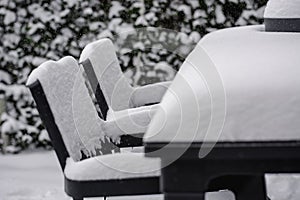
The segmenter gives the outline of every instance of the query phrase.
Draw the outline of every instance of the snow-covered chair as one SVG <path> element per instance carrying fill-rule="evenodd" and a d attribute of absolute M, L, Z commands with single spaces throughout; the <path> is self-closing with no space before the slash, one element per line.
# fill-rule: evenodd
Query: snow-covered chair
<path fill-rule="evenodd" d="M 125 147 L 129 145 L 134 146 L 142 146 L 142 138 L 145 131 L 151 120 L 151 116 L 154 114 L 158 107 L 157 103 L 160 102 L 165 92 L 171 83 L 172 82 L 162 82 L 134 88 L 129 83 L 127 79 L 122 72 L 115 52 L 115 48 L 111 40 L 104 38 L 89 44 L 85 47 L 81 54 L 79 62 L 83 67 L 94 95 L 101 111 L 101 118 L 108 121 L 113 121 L 119 118 L 133 119 L 134 120 L 124 122 L 129 128 L 130 124 L 135 127 L 137 123 L 141 129 L 141 132 L 137 134 L 127 135 L 122 135 L 118 147 Z M 150 117 L 149 119 L 149 113 L 152 113 Z M 130 112 L 131 117 L 128 116 Z"/>
<path fill-rule="evenodd" d="M 142 153 L 118 153 L 112 154 L 112 152 L 117 151 L 118 147 L 114 146 L 107 137 L 106 134 L 114 124 L 105 122 L 99 118 L 91 98 L 90 97 L 77 61 L 73 57 L 67 56 L 58 61 L 48 61 L 44 63 L 32 72 L 28 79 L 27 84 L 37 105 L 40 116 L 49 134 L 65 178 L 65 189 L 66 193 L 76 199 L 82 199 L 86 197 L 126 195 L 151 194 L 159 193 L 159 173 L 160 162 L 156 159 L 145 158 Z M 107 154 L 98 156 L 100 154 Z"/>
<path fill-rule="evenodd" d="M 161 100 L 165 92 L 168 88 L 171 82 L 164 82 L 156 83 L 134 88 L 129 83 L 127 79 L 122 72 L 115 52 L 115 48 L 111 40 L 105 38 L 91 43 L 86 46 L 82 52 L 79 61 L 82 65 L 87 75 L 96 97 L 98 103 L 99 103 L 104 119 L 108 118 L 109 119 L 113 116 L 118 118 L 118 111 L 139 107 L 139 111 L 153 109 L 146 105 L 159 103 Z"/>

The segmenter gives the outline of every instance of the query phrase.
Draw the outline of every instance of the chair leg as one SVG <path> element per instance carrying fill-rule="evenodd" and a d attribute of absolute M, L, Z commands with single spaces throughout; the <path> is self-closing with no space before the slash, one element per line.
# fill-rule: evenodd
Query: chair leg
<path fill-rule="evenodd" d="M 209 191 L 217 191 L 223 189 L 227 189 L 231 191 L 235 194 L 236 200 L 267 200 L 266 187 L 264 175 L 227 175 L 229 176 L 225 176 L 214 179 L 210 184 Z"/>
<path fill-rule="evenodd" d="M 236 184 L 231 188 L 230 188 L 234 193 L 236 197 L 236 200 L 251 200 L 255 199 L 256 200 L 267 200 L 268 198 L 266 192 L 266 187 L 264 175 L 260 176 L 246 176 L 236 177 Z"/>
<path fill-rule="evenodd" d="M 164 196 L 164 200 L 204 200 L 205 198 L 205 194 L 203 193 L 204 194 L 198 193 L 165 193 Z"/>

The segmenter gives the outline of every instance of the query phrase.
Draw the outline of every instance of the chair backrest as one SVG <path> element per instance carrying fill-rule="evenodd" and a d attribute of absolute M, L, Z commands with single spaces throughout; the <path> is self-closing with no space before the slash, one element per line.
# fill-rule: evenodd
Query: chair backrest
<path fill-rule="evenodd" d="M 67 157 L 69 157 L 69 154 L 63 141 L 62 137 L 58 128 L 55 122 L 55 120 L 44 92 L 40 82 L 41 81 L 37 80 L 35 82 L 28 85 L 29 88 L 36 103 L 37 108 L 44 125 L 46 128 L 49 134 L 53 146 L 59 161 L 61 168 L 64 169 L 66 162 Z"/>
<path fill-rule="evenodd" d="M 32 72 L 28 78 L 27 85 L 30 89 L 37 105 L 38 110 L 51 139 L 52 142 L 59 159 L 62 169 L 65 165 L 65 159 L 70 155 L 74 161 L 79 161 L 85 157 L 89 157 L 95 155 L 103 150 L 108 151 L 105 142 L 108 142 L 101 128 L 103 121 L 99 118 L 86 86 L 80 69 L 76 60 L 72 56 L 67 56 L 56 62 L 54 61 L 48 61 L 44 63 Z M 110 151 L 117 147 L 110 144 Z"/>
<path fill-rule="evenodd" d="M 100 89 L 100 84 L 98 84 L 98 81 L 95 72 L 89 59 L 87 59 L 81 63 L 87 76 L 88 81 L 91 87 L 90 87 L 95 96 L 97 104 L 99 105 L 100 111 L 100 117 L 105 120 L 106 120 L 108 109 L 109 111 L 109 107 L 106 101 L 105 97 L 101 88 Z"/>
<path fill-rule="evenodd" d="M 129 83 L 127 79 L 122 72 L 115 52 L 115 48 L 113 44 L 109 39 L 105 38 L 91 43 L 86 46 L 82 52 L 80 58 L 80 62 L 83 66 L 85 70 L 96 97 L 101 109 L 102 114 L 106 115 L 108 108 L 112 108 L 115 112 L 116 111 L 122 110 L 130 108 L 131 103 L 130 98 L 134 90 Z M 107 99 L 106 100 L 107 104 L 101 107 L 101 102 L 103 102 L 103 98 Z M 102 95 L 97 92 L 97 87 L 103 91 Z"/>

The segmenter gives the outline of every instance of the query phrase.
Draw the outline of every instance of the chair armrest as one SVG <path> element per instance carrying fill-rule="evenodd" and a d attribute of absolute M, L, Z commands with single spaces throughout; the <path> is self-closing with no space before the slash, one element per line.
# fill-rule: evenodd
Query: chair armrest
<path fill-rule="evenodd" d="M 133 94 L 131 98 L 131 101 L 133 105 L 133 107 L 137 107 L 156 103 L 160 103 L 161 100 L 166 91 L 170 85 L 171 83 L 171 81 L 167 81 L 165 82 L 161 82 L 147 85 L 135 88 Z"/>
<path fill-rule="evenodd" d="M 111 139 L 117 146 L 121 146 L 125 147 L 125 142 L 128 143 L 126 146 L 142 146 L 142 139 L 143 135 L 147 129 L 152 117 L 155 113 L 158 108 L 158 105 L 154 105 L 156 106 L 142 107 L 125 110 L 127 111 L 125 113 L 123 110 L 121 114 L 117 112 L 109 115 L 111 115 L 106 122 L 102 124 L 102 128 L 105 134 L 106 135 L 111 138 Z"/>

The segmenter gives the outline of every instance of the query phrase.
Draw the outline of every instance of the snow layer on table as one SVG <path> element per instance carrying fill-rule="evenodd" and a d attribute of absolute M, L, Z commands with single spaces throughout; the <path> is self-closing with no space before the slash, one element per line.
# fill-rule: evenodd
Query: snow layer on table
<path fill-rule="evenodd" d="M 266 7 L 264 15 L 264 18 L 300 18 L 300 0 L 269 0 Z"/>
<path fill-rule="evenodd" d="M 264 32 L 264 25 L 224 29 L 210 34 L 202 39 L 183 64 L 169 89 L 166 93 L 161 103 L 161 108 L 156 113 L 150 124 L 144 139 L 147 142 L 176 141 L 183 141 L 187 142 L 196 141 L 249 141 L 300 140 L 300 118 L 300 55 L 300 34 L 294 33 L 272 33 Z M 220 78 L 204 76 L 208 69 L 213 69 Z M 220 80 L 222 82 L 224 89 L 215 87 Z M 222 95 L 225 91 L 226 101 L 222 101 Z M 222 107 L 226 103 L 225 111 Z M 214 104 L 210 101 L 214 98 Z"/>
<path fill-rule="evenodd" d="M 131 103 L 130 100 L 132 94 L 134 90 L 131 86 L 122 72 L 115 52 L 115 48 L 112 42 L 108 39 L 102 39 L 91 43 L 86 46 L 82 52 L 80 58 L 80 63 L 88 59 L 90 60 L 99 83 L 103 92 L 108 105 L 114 110 L 117 111 L 130 108 Z"/>
<path fill-rule="evenodd" d="M 75 161 L 79 161 L 81 158 L 81 152 L 84 152 L 87 156 L 96 155 L 95 149 L 101 149 L 101 140 L 104 140 L 104 134 L 101 126 L 102 122 L 98 116 L 95 108 L 86 88 L 82 74 L 76 60 L 72 57 L 68 56 L 63 58 L 57 62 L 53 61 L 48 61 L 44 63 L 32 72 L 27 81 L 27 85 L 32 84 L 34 81 L 39 80 L 42 86 L 46 96 L 57 125 L 60 131 L 67 149 L 70 155 Z"/>
<path fill-rule="evenodd" d="M 104 155 L 91 158 L 79 162 L 75 162 L 71 159 L 68 158 L 64 173 L 67 178 L 73 180 L 101 180 L 124 179 L 128 178 L 151 177 L 155 177 L 160 175 L 160 158 L 145 158 L 144 153 L 117 153 L 119 154 Z"/>

